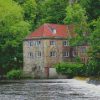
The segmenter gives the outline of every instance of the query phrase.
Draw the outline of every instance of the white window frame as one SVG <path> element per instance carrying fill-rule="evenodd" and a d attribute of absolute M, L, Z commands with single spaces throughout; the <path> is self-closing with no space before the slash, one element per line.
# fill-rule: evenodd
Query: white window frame
<path fill-rule="evenodd" d="M 55 34 L 56 34 L 56 29 L 55 28 L 51 28 L 52 33 Z"/>
<path fill-rule="evenodd" d="M 32 41 L 28 41 L 28 44 L 30 47 L 33 46 L 33 42 Z"/>
<path fill-rule="evenodd" d="M 33 60 L 34 56 L 32 52 L 31 52 L 28 53 L 28 58 L 32 58 Z"/>
<path fill-rule="evenodd" d="M 37 51 L 36 54 L 37 57 L 41 57 L 42 55 L 41 51 Z"/>
<path fill-rule="evenodd" d="M 33 45 L 35 45 L 35 42 L 37 41 L 33 41 Z"/>
<path fill-rule="evenodd" d="M 56 51 L 51 51 L 50 53 L 50 57 L 56 57 L 57 54 Z"/>
<path fill-rule="evenodd" d="M 76 51 L 72 51 L 73 58 L 74 57 L 76 57 Z"/>
<path fill-rule="evenodd" d="M 54 40 L 50 40 L 50 45 L 56 45 L 56 42 Z"/>
<path fill-rule="evenodd" d="M 40 40 L 36 40 L 38 41 L 35 41 L 35 46 L 40 46 L 41 45 L 41 41 Z"/>
<path fill-rule="evenodd" d="M 69 51 L 65 51 L 64 53 L 63 51 L 63 57 L 69 57 Z"/>
<path fill-rule="evenodd" d="M 81 47 L 81 53 L 86 53 L 86 47 Z"/>
<path fill-rule="evenodd" d="M 68 40 L 64 40 L 63 42 L 63 46 L 69 46 L 69 41 Z"/>

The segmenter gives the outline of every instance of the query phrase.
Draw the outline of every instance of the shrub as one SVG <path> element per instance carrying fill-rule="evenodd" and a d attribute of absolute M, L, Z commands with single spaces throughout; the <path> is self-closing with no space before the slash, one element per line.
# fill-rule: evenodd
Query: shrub
<path fill-rule="evenodd" d="M 22 75 L 22 70 L 18 70 L 12 69 L 14 70 L 9 71 L 6 76 L 8 80 L 9 79 L 20 79 Z"/>
<path fill-rule="evenodd" d="M 100 76 L 100 69 L 99 65 L 100 67 L 100 62 L 94 59 L 90 59 L 88 63 L 87 64 L 87 75 L 90 76 Z"/>
<path fill-rule="evenodd" d="M 66 62 L 62 62 L 60 63 L 55 65 L 56 69 L 57 72 L 61 74 L 66 75 L 69 77 L 72 77 L 78 75 L 82 75 L 84 72 L 84 68 L 83 64 L 79 63 Z"/>

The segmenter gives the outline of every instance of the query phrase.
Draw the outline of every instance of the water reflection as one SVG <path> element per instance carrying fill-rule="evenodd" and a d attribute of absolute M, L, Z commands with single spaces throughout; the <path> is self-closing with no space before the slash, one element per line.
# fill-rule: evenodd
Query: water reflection
<path fill-rule="evenodd" d="M 100 100 L 100 85 L 96 86 L 96 85 L 89 84 L 84 81 L 78 81 L 74 79 L 68 79 L 64 80 L 58 79 L 60 80 L 56 79 L 58 80 L 26 80 L 14 81 L 14 84 L 13 81 L 6 81 L 6 82 L 4 81 L 0 82 L 0 100 Z"/>

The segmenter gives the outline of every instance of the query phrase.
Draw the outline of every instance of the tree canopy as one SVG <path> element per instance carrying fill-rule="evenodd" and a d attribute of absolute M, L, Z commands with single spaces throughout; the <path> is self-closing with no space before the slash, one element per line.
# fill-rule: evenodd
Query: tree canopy
<path fill-rule="evenodd" d="M 43 2 L 42 7 L 42 15 L 43 13 L 41 21 L 43 23 L 47 22 L 48 23 L 58 23 L 62 24 L 63 22 L 64 17 L 65 19 L 66 14 L 65 13 L 65 9 L 68 3 L 68 0 L 55 0 L 57 1 L 53 0 L 45 0 L 45 2 Z"/>
<path fill-rule="evenodd" d="M 23 41 L 24 35 L 25 37 L 28 32 L 29 34 L 29 25 L 30 27 L 29 23 L 25 22 L 23 18 L 23 9 L 15 2 L 11 0 L 0 0 L 0 67 L 7 67 L 5 68 L 9 69 L 9 67 L 13 66 L 14 60 L 15 56 L 19 62 L 20 58 L 22 58 L 20 54 L 18 53 L 22 53 L 22 49 L 20 52 L 20 46 L 22 43 L 22 39 Z"/>

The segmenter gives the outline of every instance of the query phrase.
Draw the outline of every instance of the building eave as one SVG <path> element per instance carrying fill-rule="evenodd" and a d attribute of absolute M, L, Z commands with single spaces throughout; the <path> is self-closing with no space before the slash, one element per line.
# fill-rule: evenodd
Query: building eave
<path fill-rule="evenodd" d="M 51 39 L 64 40 L 69 38 L 67 37 L 33 37 L 29 39 L 28 38 L 23 40 L 23 41 L 30 40 L 34 40 L 41 39 L 42 40 L 47 39 Z"/>

